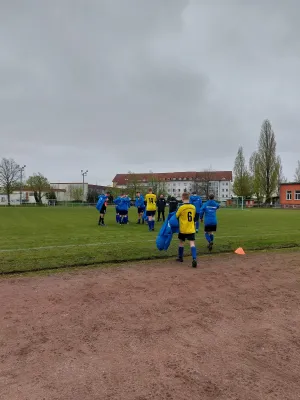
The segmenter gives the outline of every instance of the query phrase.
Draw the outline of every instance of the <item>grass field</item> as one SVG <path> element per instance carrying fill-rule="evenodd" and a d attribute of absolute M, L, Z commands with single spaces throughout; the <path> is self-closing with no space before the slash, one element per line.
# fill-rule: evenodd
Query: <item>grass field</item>
<path fill-rule="evenodd" d="M 177 243 L 174 239 L 168 252 L 160 252 L 156 250 L 155 243 L 157 232 L 162 224 L 156 224 L 156 232 L 148 232 L 146 225 L 142 226 L 136 225 L 136 209 L 130 209 L 130 224 L 126 226 L 120 226 L 115 223 L 115 215 L 114 208 L 109 207 L 106 217 L 106 227 L 97 227 L 98 214 L 94 208 L 53 208 L 0 208 L 0 219 L 1 223 L 0 238 L 0 273 L 18 272 L 84 265 L 90 265 L 105 262 L 112 262 L 147 259 L 169 256 L 175 256 Z M 231 251 L 241 246 L 246 250 L 291 247 L 300 247 L 300 211 L 294 210 L 277 210 L 267 209 L 240 210 L 220 209 L 219 214 L 219 226 L 215 242 L 215 252 Z M 206 244 L 202 232 L 198 234 L 197 246 L 199 254 L 206 253 Z"/>

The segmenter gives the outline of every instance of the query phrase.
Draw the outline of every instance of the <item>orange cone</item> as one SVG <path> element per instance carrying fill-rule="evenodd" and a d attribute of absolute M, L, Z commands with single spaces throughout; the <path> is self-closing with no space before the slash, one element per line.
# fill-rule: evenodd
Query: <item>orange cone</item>
<path fill-rule="evenodd" d="M 239 248 L 236 250 L 235 251 L 236 254 L 241 255 L 245 255 L 246 254 L 243 249 L 244 248 L 239 247 L 241 248 Z"/>

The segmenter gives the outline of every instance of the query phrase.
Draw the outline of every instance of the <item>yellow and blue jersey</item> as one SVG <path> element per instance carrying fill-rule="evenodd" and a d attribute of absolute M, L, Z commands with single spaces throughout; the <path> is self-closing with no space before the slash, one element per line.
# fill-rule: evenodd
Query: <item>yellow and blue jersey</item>
<path fill-rule="evenodd" d="M 195 206 L 189 203 L 185 203 L 179 207 L 176 213 L 176 216 L 179 220 L 179 232 L 183 234 L 191 234 L 195 233 L 195 220 L 196 210 Z"/>
<path fill-rule="evenodd" d="M 149 193 L 145 196 L 146 204 L 146 211 L 156 211 L 156 204 L 157 198 L 155 194 Z"/>

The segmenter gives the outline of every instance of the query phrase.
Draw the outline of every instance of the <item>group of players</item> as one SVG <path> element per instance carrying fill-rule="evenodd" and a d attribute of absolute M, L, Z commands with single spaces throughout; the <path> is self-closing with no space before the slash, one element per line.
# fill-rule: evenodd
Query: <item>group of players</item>
<path fill-rule="evenodd" d="M 217 229 L 217 218 L 216 213 L 220 205 L 214 199 L 214 194 L 209 195 L 209 198 L 203 205 L 201 197 L 194 192 L 190 195 L 184 192 L 182 195 L 182 204 L 176 207 L 176 217 L 179 222 L 179 232 L 178 237 L 179 241 L 177 262 L 183 262 L 184 248 L 185 241 L 189 241 L 192 258 L 192 267 L 197 268 L 197 253 L 195 243 L 195 235 L 199 230 L 200 220 L 202 223 L 204 218 L 204 227 L 205 237 L 208 243 L 208 248 L 211 252 L 214 242 L 214 234 Z M 143 224 L 147 221 L 149 231 L 154 231 L 155 223 L 155 217 L 157 209 L 157 197 L 150 187 L 145 197 L 139 192 L 136 194 L 135 205 L 138 215 L 138 224 Z M 128 211 L 131 205 L 131 200 L 128 195 L 123 194 L 114 200 L 116 208 L 116 222 L 119 224 L 128 224 Z M 106 193 L 106 199 L 100 211 L 99 225 L 104 227 L 104 216 L 106 212 L 107 203 L 110 193 Z M 173 211 L 170 204 L 169 213 Z M 163 220 L 165 219 L 163 213 Z"/>

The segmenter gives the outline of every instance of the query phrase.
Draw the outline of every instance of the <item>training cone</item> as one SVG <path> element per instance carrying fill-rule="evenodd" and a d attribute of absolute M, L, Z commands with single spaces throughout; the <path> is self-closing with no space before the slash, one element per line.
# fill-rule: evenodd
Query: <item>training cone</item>
<path fill-rule="evenodd" d="M 241 247 L 239 248 L 236 250 L 235 249 L 235 254 L 241 255 L 245 255 L 245 252 L 244 251 Z"/>

